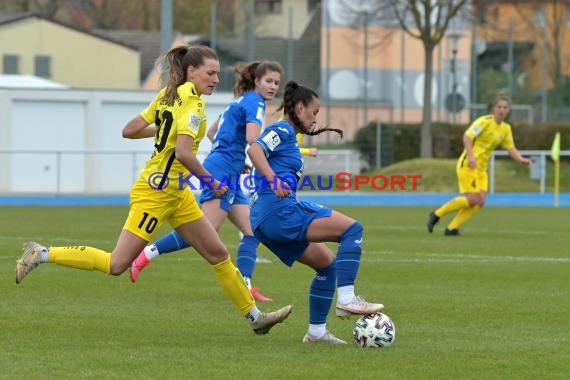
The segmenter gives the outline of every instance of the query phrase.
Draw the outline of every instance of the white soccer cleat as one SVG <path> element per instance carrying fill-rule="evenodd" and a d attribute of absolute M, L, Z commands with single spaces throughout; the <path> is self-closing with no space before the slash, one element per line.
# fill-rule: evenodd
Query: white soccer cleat
<path fill-rule="evenodd" d="M 384 309 L 384 304 L 374 303 L 370 303 L 366 301 L 363 297 L 359 296 L 355 296 L 349 303 L 343 304 L 337 303 L 336 308 L 336 314 L 339 318 L 344 319 L 349 319 L 353 315 L 366 315 L 375 313 L 379 312 Z"/>
<path fill-rule="evenodd" d="M 327 344 L 338 345 L 347 344 L 347 342 L 334 336 L 331 332 L 327 331 L 326 330 L 326 334 L 322 337 L 318 338 L 316 338 L 312 336 L 307 332 L 302 341 L 303 343 L 308 344 L 313 344 L 317 343 L 322 344 Z"/>
<path fill-rule="evenodd" d="M 41 263 L 41 252 L 48 249 L 47 248 L 37 243 L 33 242 L 28 242 L 24 247 L 22 257 L 17 261 L 16 270 L 16 283 L 19 284 L 27 275 L 30 272 L 35 268 Z"/>
<path fill-rule="evenodd" d="M 291 312 L 291 304 L 273 312 L 263 312 L 261 315 L 256 321 L 251 323 L 251 327 L 252 327 L 255 334 L 262 335 L 267 334 L 271 329 L 275 325 L 284 321 L 288 317 Z"/>
<path fill-rule="evenodd" d="M 262 256 L 258 253 L 257 254 L 256 259 L 256 263 L 267 264 L 271 264 L 272 262 L 271 260 L 266 258 Z"/>

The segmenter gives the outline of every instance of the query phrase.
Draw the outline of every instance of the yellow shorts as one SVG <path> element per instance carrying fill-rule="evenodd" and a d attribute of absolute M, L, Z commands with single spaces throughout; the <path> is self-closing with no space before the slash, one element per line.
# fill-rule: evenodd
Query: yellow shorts
<path fill-rule="evenodd" d="M 183 224 L 197 220 L 203 216 L 202 210 L 199 207 L 192 192 L 184 190 L 179 193 L 183 196 L 178 197 L 159 190 L 155 190 L 149 187 L 147 182 L 143 180 L 139 180 L 132 186 L 130 197 L 130 207 L 129 214 L 122 228 L 150 242 L 152 237 L 163 223 L 168 222 L 174 229 Z"/>
<path fill-rule="evenodd" d="M 488 176 L 486 171 L 481 171 L 476 169 L 472 169 L 468 167 L 461 167 L 456 170 L 458 179 L 459 189 L 459 193 L 477 193 L 483 191 L 488 192 Z"/>

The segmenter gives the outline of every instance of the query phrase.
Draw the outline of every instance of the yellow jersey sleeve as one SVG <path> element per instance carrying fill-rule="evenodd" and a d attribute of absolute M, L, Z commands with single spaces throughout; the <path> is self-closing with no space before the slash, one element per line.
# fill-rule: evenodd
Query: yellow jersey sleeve
<path fill-rule="evenodd" d="M 161 99 L 164 94 L 164 89 L 162 89 L 159 93 L 153 100 L 146 109 L 141 112 L 140 115 L 146 122 L 151 123 L 155 123 L 156 119 L 157 106 L 159 99 Z"/>
<path fill-rule="evenodd" d="M 489 125 L 489 121 L 488 119 L 492 117 L 491 115 L 487 115 L 478 118 L 474 121 L 472 123 L 468 128 L 465 133 L 471 140 L 473 140 L 483 132 L 485 128 Z"/>
<path fill-rule="evenodd" d="M 199 149 L 199 145 L 205 134 L 207 126 L 207 123 L 205 111 L 205 103 L 203 99 L 198 96 L 193 84 L 189 82 L 179 87 L 178 91 L 181 98 L 186 100 L 183 105 L 180 112 L 175 115 L 176 135 L 182 134 L 190 136 L 194 138 L 194 143 L 192 149 L 193 153 L 196 155 Z"/>

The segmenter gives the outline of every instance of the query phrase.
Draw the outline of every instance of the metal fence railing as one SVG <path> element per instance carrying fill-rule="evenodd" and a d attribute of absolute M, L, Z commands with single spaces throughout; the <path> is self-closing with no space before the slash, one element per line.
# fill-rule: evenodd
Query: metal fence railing
<path fill-rule="evenodd" d="M 546 187 L 547 161 L 547 157 L 550 157 L 550 150 L 519 150 L 520 154 L 533 160 L 533 164 L 530 168 L 530 172 L 529 174 L 531 178 L 537 180 L 539 183 L 539 193 L 545 193 Z M 497 150 L 499 151 L 494 151 L 489 163 L 489 193 L 495 193 L 495 165 L 497 156 L 507 156 L 509 155 L 507 151 Z M 560 151 L 560 157 L 570 157 L 570 150 L 565 151 Z"/>
<path fill-rule="evenodd" d="M 0 150 L 0 193 L 7 194 L 112 194 L 127 193 L 139 174 L 151 152 L 147 151 L 63 150 Z M 305 174 L 332 175 L 341 172 L 359 174 L 362 166 L 357 152 L 350 150 L 319 150 L 317 158 L 305 157 Z M 208 155 L 208 150 L 198 151 L 198 158 L 201 162 Z M 191 180 L 195 186 L 200 186 L 197 181 Z"/>

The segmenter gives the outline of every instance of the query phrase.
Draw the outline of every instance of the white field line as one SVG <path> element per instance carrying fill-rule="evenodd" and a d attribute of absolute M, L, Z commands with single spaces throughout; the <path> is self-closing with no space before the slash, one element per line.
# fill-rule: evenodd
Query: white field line
<path fill-rule="evenodd" d="M 539 257 L 517 256 L 497 256 L 479 255 L 464 253 L 449 253 L 415 252 L 373 251 L 364 249 L 362 260 L 364 262 L 395 262 L 408 263 L 463 263 L 470 262 L 474 263 L 527 262 L 550 263 L 570 263 L 570 258 L 566 257 Z M 96 247 L 113 247 L 116 241 L 106 240 L 83 240 L 79 242 L 75 239 L 70 239 L 62 237 L 57 238 L 37 236 L 35 241 L 42 242 L 50 240 L 59 242 L 57 244 L 73 244 L 90 245 Z M 22 247 L 25 242 L 30 241 L 30 237 L 12 236 L 0 235 L 0 240 L 16 240 L 22 242 Z M 18 251 L 12 254 L 5 252 L 0 253 L 0 259 L 12 259 L 21 253 Z M 195 251 L 184 251 L 185 254 L 191 253 L 192 259 L 203 260 Z M 235 253 L 238 245 L 228 244 L 227 247 L 231 254 Z M 262 256 L 268 255 L 270 258 L 273 254 L 263 252 Z M 177 255 L 167 255 L 173 260 Z"/>
<path fill-rule="evenodd" d="M 554 231 L 538 230 L 525 230 L 503 229 L 472 228 L 468 228 L 467 230 L 472 233 L 497 234 L 522 235 L 541 235 L 552 234 Z M 393 225 L 389 226 L 366 226 L 365 237 L 366 234 L 371 232 L 394 231 L 425 231 L 429 235 L 426 229 L 425 225 L 419 225 L 414 227 L 406 226 L 396 226 Z M 445 223 L 440 229 L 441 234 L 445 228 Z M 438 233 L 439 224 L 434 231 L 434 233 Z"/>
<path fill-rule="evenodd" d="M 451 253 L 447 254 L 443 253 L 418 252 L 408 253 L 401 253 L 390 251 L 365 251 L 362 257 L 362 261 L 367 262 L 400 262 L 405 263 L 409 262 L 424 263 L 464 263 L 468 262 L 475 263 L 490 263 L 513 262 L 564 263 L 570 263 L 570 258 L 566 257 L 539 257 L 517 256 L 496 256 L 480 255 L 461 253 Z"/>
<path fill-rule="evenodd" d="M 389 251 L 364 251 L 362 258 L 363 263 L 370 262 L 413 263 L 423 264 L 446 263 L 455 263 L 459 264 L 472 263 L 570 263 L 570 258 L 566 257 L 536 257 L 514 256 L 495 256 L 479 255 L 459 253 L 447 254 L 422 252 L 406 253 L 400 253 Z M 198 261 L 203 260 L 196 252 L 191 250 L 181 252 L 178 254 L 168 254 L 168 260 L 182 260 L 181 254 L 185 255 L 184 260 Z M 15 251 L 13 255 L 1 254 L 0 259 L 15 259 L 19 253 Z M 272 254 L 264 252 L 261 257 L 268 257 L 273 260 Z M 233 253 L 238 246 L 228 246 L 229 251 Z"/>

